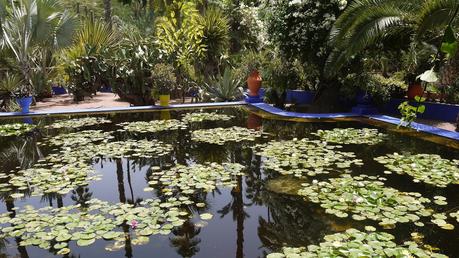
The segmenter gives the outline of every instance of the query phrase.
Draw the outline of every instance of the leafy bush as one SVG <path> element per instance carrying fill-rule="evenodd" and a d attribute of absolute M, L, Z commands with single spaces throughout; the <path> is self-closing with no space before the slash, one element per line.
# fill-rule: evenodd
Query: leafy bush
<path fill-rule="evenodd" d="M 108 71 L 108 67 L 103 57 L 94 55 L 92 56 L 86 56 L 80 57 L 73 61 L 67 66 L 66 71 L 70 78 L 69 91 L 73 94 L 76 101 L 83 101 L 85 96 L 90 96 L 95 93 L 102 84 L 103 79 L 106 78 L 106 72 Z"/>
<path fill-rule="evenodd" d="M 175 87 L 176 81 L 176 77 L 174 73 L 174 69 L 171 65 L 160 63 L 155 65 L 153 69 L 151 78 L 153 87 L 155 92 L 160 95 L 166 95 L 170 93 L 171 89 Z"/>
<path fill-rule="evenodd" d="M 110 61 L 111 72 L 110 83 L 115 93 L 117 93 L 122 99 L 126 100 L 135 105 L 144 105 L 153 103 L 152 94 L 151 73 L 158 56 L 157 51 L 151 46 L 153 45 L 151 40 L 147 38 L 143 39 L 126 39 L 121 45 L 118 51 L 114 52 Z"/>

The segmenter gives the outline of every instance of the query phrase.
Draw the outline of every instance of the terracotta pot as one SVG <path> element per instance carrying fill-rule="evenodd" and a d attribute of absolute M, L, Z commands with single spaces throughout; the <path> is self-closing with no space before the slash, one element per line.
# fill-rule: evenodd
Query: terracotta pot
<path fill-rule="evenodd" d="M 413 84 L 409 85 L 407 95 L 408 99 L 413 99 L 417 96 L 422 96 L 424 91 L 422 85 L 419 83 L 415 83 L 417 84 Z"/>
<path fill-rule="evenodd" d="M 249 91 L 249 96 L 258 96 L 259 89 L 261 88 L 262 80 L 262 79 L 258 71 L 256 70 L 249 75 L 249 76 L 247 80 L 247 83 Z"/>

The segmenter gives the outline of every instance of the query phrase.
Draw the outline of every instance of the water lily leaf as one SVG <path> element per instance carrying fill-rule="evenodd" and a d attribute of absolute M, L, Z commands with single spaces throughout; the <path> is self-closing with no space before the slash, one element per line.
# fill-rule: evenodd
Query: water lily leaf
<path fill-rule="evenodd" d="M 213 215 L 209 213 L 204 213 L 200 215 L 200 218 L 204 220 L 208 220 L 212 219 Z"/>
<path fill-rule="evenodd" d="M 95 241 L 95 239 L 91 238 L 93 239 L 80 239 L 77 241 L 77 245 L 80 246 L 87 246 L 93 244 Z"/>

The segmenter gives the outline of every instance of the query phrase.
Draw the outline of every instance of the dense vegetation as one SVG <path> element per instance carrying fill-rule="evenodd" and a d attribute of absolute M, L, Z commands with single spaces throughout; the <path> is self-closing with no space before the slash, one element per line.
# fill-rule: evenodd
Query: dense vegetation
<path fill-rule="evenodd" d="M 107 0 L 74 2 L 69 0 L 21 0 L 13 2 L 4 0 L 0 2 L 1 35 L 0 40 L 0 86 L 1 110 L 15 109 L 14 98 L 24 96 L 45 97 L 51 95 L 51 85 L 64 85 L 79 100 L 92 96 L 102 87 L 109 87 L 123 99 L 137 105 L 154 104 L 159 94 L 170 93 L 174 99 L 196 98 L 201 101 L 227 101 L 241 98 L 247 76 L 255 68 L 261 72 L 267 101 L 283 107 L 287 89 L 316 90 L 316 105 L 329 110 L 343 108 L 343 100 L 352 99 L 358 91 L 370 92 L 376 100 L 382 102 L 393 96 L 404 96 L 409 85 L 417 81 L 417 76 L 430 69 L 438 75 L 438 80 L 424 85 L 427 91 L 435 93 L 424 97 L 454 103 L 459 103 L 459 54 L 457 54 L 458 0 L 415 0 L 403 1 L 381 0 L 327 0 L 323 1 L 289 0 Z"/>

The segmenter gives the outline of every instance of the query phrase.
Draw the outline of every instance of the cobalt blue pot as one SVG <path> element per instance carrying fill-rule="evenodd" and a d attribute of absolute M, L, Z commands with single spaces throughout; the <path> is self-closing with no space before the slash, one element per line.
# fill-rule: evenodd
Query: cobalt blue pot
<path fill-rule="evenodd" d="M 30 106 L 32 102 L 32 98 L 31 96 L 29 97 L 17 98 L 16 100 L 20 107 L 21 107 L 22 113 L 29 113 Z"/>

